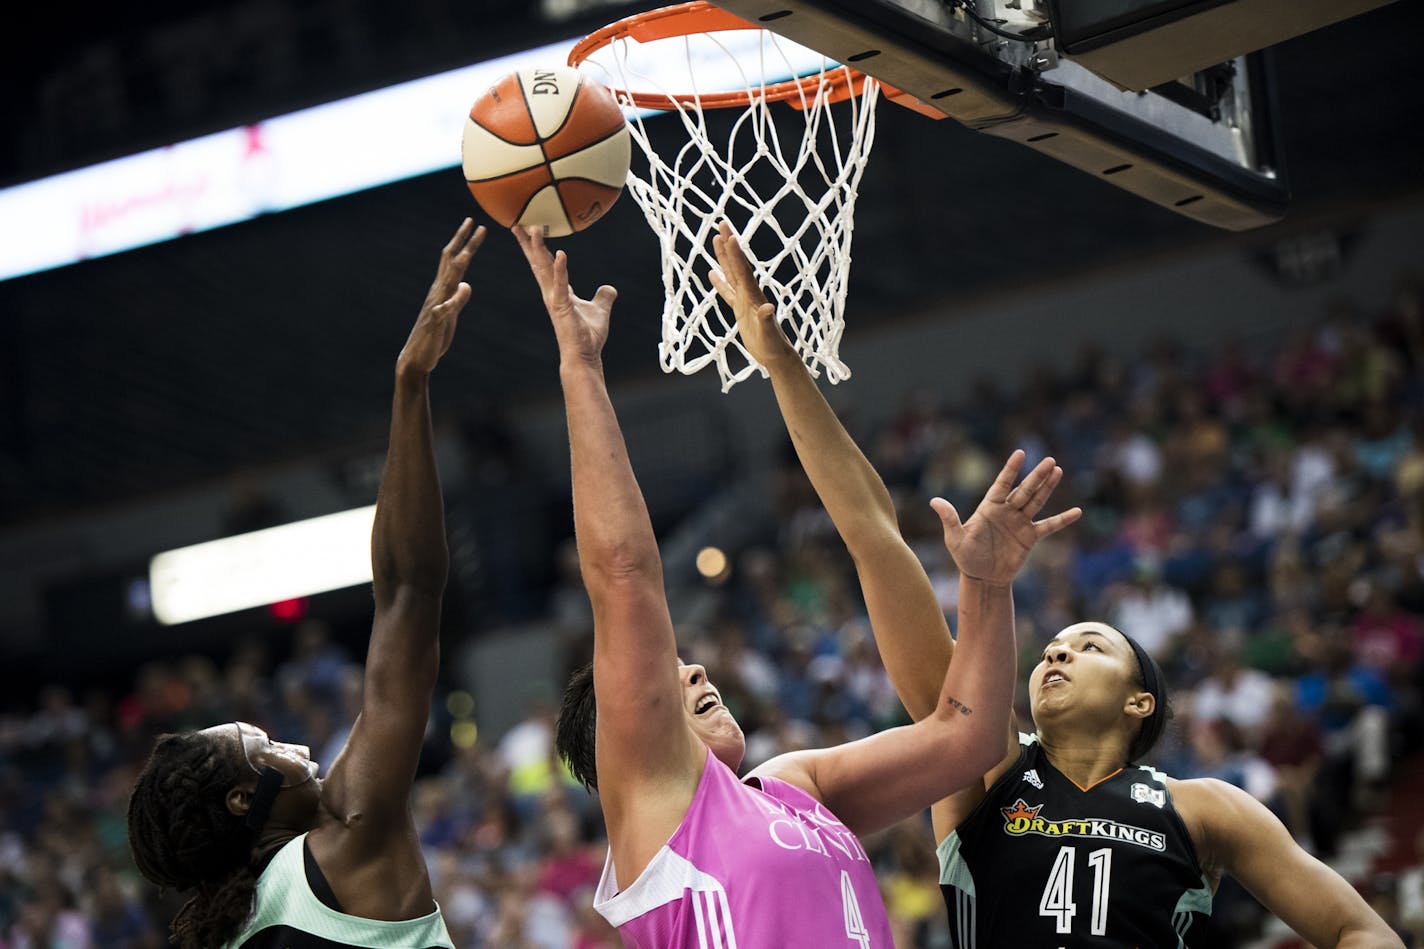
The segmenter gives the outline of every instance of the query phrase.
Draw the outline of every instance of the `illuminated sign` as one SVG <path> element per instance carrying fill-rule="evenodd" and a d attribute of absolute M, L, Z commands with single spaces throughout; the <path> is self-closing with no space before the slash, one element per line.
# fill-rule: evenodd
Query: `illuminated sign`
<path fill-rule="evenodd" d="M 570 39 L 263 121 L 0 190 L 0 281 L 187 235 L 448 168 L 459 164 L 461 136 L 468 109 L 480 93 L 508 71 L 528 66 L 563 64 L 576 40 Z M 687 86 L 691 58 L 702 90 L 742 87 L 765 57 L 760 30 L 719 34 L 719 44 L 741 51 L 743 62 L 724 56 L 703 63 L 694 47 L 671 41 L 640 47 L 639 69 L 657 84 Z M 802 74 L 821 67 L 823 56 L 781 39 L 771 69 Z"/>
<path fill-rule="evenodd" d="M 162 552 L 152 559 L 148 573 L 153 614 L 163 625 L 173 625 L 367 583 L 372 580 L 370 545 L 375 509 L 373 505 Z"/>

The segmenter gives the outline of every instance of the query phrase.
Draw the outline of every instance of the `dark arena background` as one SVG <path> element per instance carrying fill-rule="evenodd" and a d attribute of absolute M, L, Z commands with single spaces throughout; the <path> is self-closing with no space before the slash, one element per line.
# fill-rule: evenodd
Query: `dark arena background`
<path fill-rule="evenodd" d="M 1023 677 L 1055 631 L 1078 618 L 1104 618 L 1148 643 L 1172 682 L 1178 713 L 1152 763 L 1177 777 L 1217 776 L 1247 788 L 1280 815 L 1297 840 L 1343 874 L 1413 946 L 1424 943 L 1424 151 L 1416 50 L 1424 5 L 1402 0 L 1272 46 L 1275 131 L 1292 199 L 1280 222 L 1240 232 L 1216 230 L 1006 141 L 886 105 L 859 195 L 843 357 L 854 377 L 825 391 L 893 491 L 903 523 L 952 617 L 957 585 L 926 501 L 939 494 L 969 511 L 1009 449 L 1057 457 L 1067 472 L 1055 504 L 1084 506 L 1084 520 L 1038 551 L 1015 585 Z M 384 455 L 393 366 L 444 240 L 464 215 L 485 222 L 459 174 L 459 127 L 450 129 L 449 167 L 239 223 L 0 281 L 0 947 L 161 947 L 179 898 L 158 893 L 133 870 L 122 822 L 127 792 L 155 734 L 244 718 L 328 761 L 351 725 L 372 609 L 368 583 L 165 626 L 156 619 L 149 561 L 163 551 L 373 504 Z M 590 613 L 572 554 L 568 461 L 554 341 L 533 282 L 510 235 L 494 230 L 471 270 L 474 296 L 432 389 L 452 563 L 443 626 L 443 670 L 413 803 L 436 890 L 457 946 L 617 947 L 588 904 L 606 843 L 597 804 L 550 763 L 550 716 L 567 673 L 590 655 Z M 656 363 L 662 288 L 656 240 L 626 194 L 594 228 L 564 240 L 575 290 L 620 289 L 604 366 L 660 540 L 684 659 L 702 661 L 748 733 L 748 764 L 906 722 L 874 651 L 852 564 L 792 454 L 765 381 L 754 377 L 722 395 L 714 375 L 663 375 Z M 205 2 L 26 7 L 4 32 L 0 187 L 6 188 L 572 37 L 650 5 L 573 0 Z M 902 947 L 949 946 L 928 821 L 910 821 L 868 841 Z M 1217 896 L 1212 945 L 1266 948 L 1304 945 L 1230 883 Z M 42 209 L 0 219 L 8 248 L 70 225 Z M 339 146 L 351 159 L 402 144 L 376 124 Z"/>

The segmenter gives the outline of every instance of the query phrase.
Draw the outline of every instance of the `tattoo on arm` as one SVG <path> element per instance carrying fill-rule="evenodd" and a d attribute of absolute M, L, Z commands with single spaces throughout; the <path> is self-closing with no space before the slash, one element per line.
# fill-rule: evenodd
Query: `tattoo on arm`
<path fill-rule="evenodd" d="M 972 709 L 952 697 L 946 697 L 946 703 L 956 709 L 962 714 L 967 716 L 972 714 Z"/>

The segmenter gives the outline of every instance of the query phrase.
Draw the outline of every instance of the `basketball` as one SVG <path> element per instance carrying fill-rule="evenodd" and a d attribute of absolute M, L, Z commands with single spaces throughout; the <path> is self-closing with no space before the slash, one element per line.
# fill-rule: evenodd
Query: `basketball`
<path fill-rule="evenodd" d="M 469 190 L 481 207 L 500 225 L 545 226 L 547 236 L 565 236 L 588 227 L 605 213 L 622 192 L 630 163 L 630 136 L 621 110 L 609 89 L 571 68 L 524 68 L 502 77 L 474 103 L 469 113 L 462 140 L 462 163 Z"/>

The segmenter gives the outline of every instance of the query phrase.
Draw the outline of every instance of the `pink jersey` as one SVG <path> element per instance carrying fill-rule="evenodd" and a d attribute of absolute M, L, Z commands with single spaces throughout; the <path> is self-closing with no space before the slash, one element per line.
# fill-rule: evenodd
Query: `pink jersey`
<path fill-rule="evenodd" d="M 610 854 L 594 899 L 594 908 L 618 929 L 627 949 L 839 949 L 894 949 L 888 919 L 870 863 L 858 839 L 820 803 L 800 789 L 774 778 L 750 779 L 745 783 L 709 752 L 697 791 L 679 827 L 635 881 L 620 892 Z"/>

